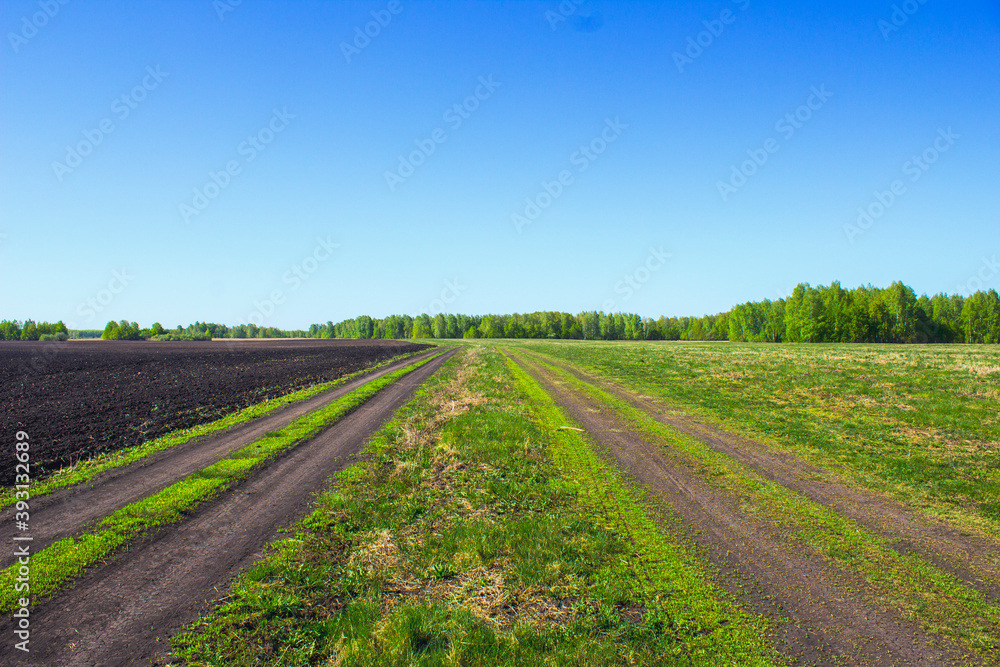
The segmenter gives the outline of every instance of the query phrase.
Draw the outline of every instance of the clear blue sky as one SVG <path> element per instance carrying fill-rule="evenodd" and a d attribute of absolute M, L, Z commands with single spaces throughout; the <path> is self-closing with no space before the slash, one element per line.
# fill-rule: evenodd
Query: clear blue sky
<path fill-rule="evenodd" d="M 963 292 L 1000 248 L 1000 3 L 931 1 L 806 3 L 748 0 L 693 3 L 566 1 L 564 21 L 557 2 L 164 2 L 4 1 L 0 6 L 0 272 L 0 318 L 63 319 L 72 328 L 101 328 L 109 318 L 176 324 L 207 320 L 232 324 L 253 319 L 288 329 L 365 314 L 610 309 L 655 316 L 712 314 L 747 300 L 781 297 L 799 282 L 885 285 L 900 279 L 920 292 Z M 420 144 L 434 148 L 411 173 L 400 165 Z M 878 215 L 856 228 L 860 207 Z M 1000 289 L 1000 272 L 981 284 Z M 518 227 L 513 215 L 535 217 Z"/>

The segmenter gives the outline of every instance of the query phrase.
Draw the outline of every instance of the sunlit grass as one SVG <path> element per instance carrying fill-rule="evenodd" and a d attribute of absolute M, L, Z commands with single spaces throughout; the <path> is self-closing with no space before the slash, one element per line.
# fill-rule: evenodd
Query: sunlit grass
<path fill-rule="evenodd" d="M 195 438 L 219 433 L 239 424 L 265 415 L 285 405 L 305 400 L 408 357 L 423 353 L 419 351 L 411 354 L 398 355 L 383 362 L 328 382 L 316 385 L 256 404 L 208 423 L 168 433 L 150 441 L 135 446 L 101 454 L 57 471 L 45 478 L 32 481 L 31 496 L 36 497 L 47 495 L 59 489 L 89 481 L 98 474 L 115 468 L 125 466 L 171 447 L 183 444 Z M 0 489 L 0 510 L 15 503 L 17 499 L 13 488 Z"/>
<path fill-rule="evenodd" d="M 56 592 L 73 580 L 88 566 L 106 557 L 142 533 L 181 520 L 184 514 L 196 506 L 214 497 L 281 453 L 307 440 L 341 418 L 382 389 L 409 372 L 431 361 L 432 356 L 369 382 L 326 406 L 301 417 L 279 430 L 268 434 L 213 464 L 148 497 L 125 506 L 104 519 L 89 533 L 57 541 L 30 558 L 30 597 L 35 601 Z M 24 593 L 14 590 L 19 567 L 16 563 L 0 572 L 0 612 L 12 611 Z"/>
<path fill-rule="evenodd" d="M 762 621 L 730 604 L 707 580 L 707 566 L 653 524 L 609 471 L 589 468 L 585 485 L 566 453 L 583 457 L 586 445 L 553 435 L 546 398 L 494 350 L 473 345 L 436 374 L 369 445 L 366 460 L 346 470 L 294 538 L 275 545 L 275 553 L 237 581 L 226 604 L 173 640 L 178 664 L 261 665 L 497 665 L 772 664 L 777 657 L 761 636 Z M 636 581 L 637 567 L 643 576 L 665 576 L 680 589 Z M 596 500 L 605 492 L 616 499 L 615 511 Z"/>
<path fill-rule="evenodd" d="M 516 341 L 518 345 L 573 363 L 602 377 L 743 434 L 786 449 L 814 463 L 835 467 L 858 484 L 891 493 L 897 498 L 983 534 L 1000 534 L 1000 370 L 1000 346 L 952 345 L 849 345 L 536 341 Z"/>

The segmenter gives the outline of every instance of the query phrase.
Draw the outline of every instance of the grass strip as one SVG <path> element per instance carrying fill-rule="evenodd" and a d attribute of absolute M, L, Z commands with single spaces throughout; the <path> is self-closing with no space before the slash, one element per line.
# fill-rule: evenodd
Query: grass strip
<path fill-rule="evenodd" d="M 563 369 L 539 360 L 538 365 L 592 399 L 612 409 L 629 425 L 656 438 L 696 473 L 714 486 L 742 498 L 748 513 L 779 527 L 810 549 L 867 580 L 877 591 L 883 602 L 895 608 L 905 617 L 920 623 L 926 630 L 959 640 L 984 659 L 995 661 L 1000 657 L 1000 608 L 950 574 L 911 552 L 901 554 L 894 550 L 889 539 L 865 529 L 852 520 L 777 483 L 761 477 L 750 468 L 700 441 L 666 425 L 615 396 L 577 378 Z"/>
<path fill-rule="evenodd" d="M 535 380 L 517 365 L 525 363 L 520 359 L 508 361 L 510 369 L 533 406 L 539 422 L 551 435 L 552 455 L 559 468 L 575 487 L 581 500 L 592 512 L 629 536 L 637 559 L 631 562 L 635 583 L 641 587 L 646 598 L 655 602 L 676 627 L 689 630 L 686 652 L 694 664 L 718 664 L 723 656 L 728 664 L 761 665 L 781 664 L 775 649 L 765 639 L 769 626 L 765 618 L 740 608 L 727 592 L 714 584 L 708 564 L 698 557 L 686 541 L 665 531 L 654 522 L 637 498 L 642 493 L 624 481 L 621 475 L 598 455 L 581 432 L 562 428 L 573 422 Z"/>
<path fill-rule="evenodd" d="M 272 554 L 235 582 L 226 601 L 173 639 L 172 664 L 244 667 L 324 664 L 342 667 L 384 667 L 404 665 L 511 667 L 526 665 L 691 665 L 690 640 L 706 646 L 701 624 L 678 625 L 664 613 L 644 588 L 635 586 L 633 543 L 606 515 L 582 503 L 579 489 L 553 460 L 550 425 L 539 423 L 524 387 L 502 355 L 491 346 L 468 345 L 432 376 L 368 446 L 368 457 L 340 473 L 333 489 L 318 500 L 318 508 L 298 525 L 296 536 L 273 545 Z M 725 639 L 720 647 L 708 647 L 715 659 L 693 652 L 702 664 L 735 664 Z M 764 649 L 754 664 L 772 664 Z M 660 596 L 684 595 L 661 590 Z"/>
<path fill-rule="evenodd" d="M 1000 423 L 1000 393 L 997 382 L 1000 365 L 1000 345 L 906 345 L 745 343 L 529 341 L 518 341 L 518 348 L 534 349 L 589 370 L 598 376 L 655 397 L 726 428 L 789 451 L 817 465 L 834 467 L 856 485 L 893 495 L 897 501 L 989 539 L 1000 533 Z"/>
<path fill-rule="evenodd" d="M 52 594 L 74 579 L 88 566 L 108 556 L 130 540 L 144 532 L 180 521 L 185 513 L 220 493 L 281 453 L 309 439 L 403 376 L 440 356 L 435 355 L 373 380 L 326 406 L 301 417 L 279 430 L 270 433 L 224 458 L 151 496 L 123 507 L 101 521 L 90 534 L 59 540 L 31 557 L 31 597 L 35 600 Z M 20 597 L 27 597 L 24 592 L 15 592 L 19 565 L 15 563 L 0 573 L 0 612 L 12 611 Z"/>
<path fill-rule="evenodd" d="M 188 442 L 194 438 L 218 433 L 238 424 L 263 416 L 282 406 L 311 398 L 373 371 L 392 364 L 411 356 L 423 353 L 419 351 L 411 354 L 399 355 L 378 364 L 327 382 L 300 390 L 250 406 L 233 414 L 227 415 L 211 422 L 167 433 L 153 440 L 128 448 L 105 453 L 57 471 L 45 479 L 32 483 L 31 492 L 32 497 L 44 496 L 62 488 L 85 482 L 105 471 L 130 464 L 163 450 Z M 0 489 L 0 511 L 16 503 L 15 488 Z"/>

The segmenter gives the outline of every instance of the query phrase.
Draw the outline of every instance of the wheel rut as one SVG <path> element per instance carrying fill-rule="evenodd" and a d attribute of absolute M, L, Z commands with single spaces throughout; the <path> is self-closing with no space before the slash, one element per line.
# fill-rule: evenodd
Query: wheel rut
<path fill-rule="evenodd" d="M 234 426 L 220 433 L 195 438 L 187 442 L 161 451 L 130 464 L 101 473 L 88 482 L 65 488 L 31 500 L 32 551 L 37 552 L 54 542 L 80 533 L 121 508 L 158 492 L 191 474 L 203 469 L 272 431 L 280 429 L 300 417 L 335 401 L 366 383 L 435 353 L 436 349 L 403 359 L 352 380 L 308 399 L 283 406 L 265 415 Z M 17 533 L 13 519 L 14 506 L 0 512 L 0 542 L 10 544 Z M 16 560 L 10 549 L 0 555 L 0 568 L 6 568 Z"/>
<path fill-rule="evenodd" d="M 282 529 L 288 527 L 307 513 L 316 493 L 324 488 L 331 475 L 349 465 L 371 435 L 412 397 L 417 388 L 453 354 L 452 350 L 397 380 L 316 437 L 300 445 L 213 500 L 202 505 L 180 523 L 140 539 L 79 579 L 75 585 L 32 608 L 30 653 L 18 657 L 13 649 L 3 648 L 13 664 L 76 666 L 91 665 L 111 666 L 149 663 L 169 649 L 168 639 L 222 598 L 234 578 L 257 560 Z M 0 620 L 0 632 L 6 637 L 14 637 L 10 617 Z"/>
<path fill-rule="evenodd" d="M 809 551 L 779 527 L 757 519 L 741 507 L 741 499 L 706 483 L 665 446 L 627 425 L 609 408 L 593 401 L 524 356 L 515 354 L 510 356 L 531 374 L 587 435 L 597 450 L 648 491 L 654 503 L 663 507 L 666 514 L 678 517 L 688 535 L 720 571 L 724 583 L 749 608 L 770 617 L 788 621 L 779 623 L 773 639 L 779 650 L 798 659 L 799 664 L 904 665 L 980 664 L 967 651 L 946 639 L 923 631 L 919 626 L 879 604 L 865 582 Z"/>
<path fill-rule="evenodd" d="M 728 432 L 657 400 L 628 389 L 617 383 L 597 377 L 561 360 L 529 353 L 530 357 L 552 364 L 576 378 L 610 393 L 664 424 L 692 437 L 744 464 L 763 477 L 782 485 L 853 520 L 867 529 L 890 540 L 899 553 L 914 553 L 960 579 L 968 586 L 982 593 L 993 604 L 1000 603 L 1000 542 L 958 530 L 942 522 L 923 516 L 883 495 L 855 487 L 840 479 L 834 471 L 813 465 L 790 453 L 781 451 L 766 444 Z"/>

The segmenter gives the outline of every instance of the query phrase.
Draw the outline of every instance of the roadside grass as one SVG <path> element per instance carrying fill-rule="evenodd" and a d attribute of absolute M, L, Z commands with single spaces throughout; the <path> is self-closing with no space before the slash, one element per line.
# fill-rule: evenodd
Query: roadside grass
<path fill-rule="evenodd" d="M 172 432 L 136 446 L 102 454 L 56 471 L 46 478 L 31 482 L 31 497 L 38 497 L 47 495 L 59 489 L 88 481 L 97 475 L 108 470 L 128 465 L 153 454 L 187 442 L 195 438 L 215 434 L 247 421 L 261 417 L 285 405 L 305 400 L 401 360 L 425 352 L 419 351 L 411 354 L 398 355 L 383 362 L 328 382 L 313 386 L 253 405 L 208 423 Z M 15 488 L 10 487 L 0 489 L 0 511 L 16 503 Z"/>
<path fill-rule="evenodd" d="M 198 505 L 215 497 L 281 453 L 309 439 L 356 408 L 382 389 L 406 374 L 433 360 L 435 355 L 373 380 L 322 408 L 301 417 L 279 430 L 271 432 L 211 465 L 148 497 L 125 506 L 104 519 L 89 533 L 60 540 L 31 556 L 31 598 L 36 601 L 57 591 L 73 580 L 87 567 L 105 558 L 142 533 L 177 522 Z M 17 609 L 17 601 L 25 594 L 14 591 L 20 565 L 16 563 L 0 572 L 0 613 Z"/>
<path fill-rule="evenodd" d="M 887 493 L 927 514 L 991 538 L 1000 533 L 1000 345 L 871 345 L 635 342 L 517 341 L 518 346 L 566 361 L 604 378 L 707 419 L 728 429 L 787 450 L 817 465 L 833 468 L 860 486 Z"/>
<path fill-rule="evenodd" d="M 759 635 L 763 622 L 731 605 L 699 577 L 703 571 L 687 552 L 645 520 L 627 490 L 604 468 L 577 469 L 588 445 L 552 428 L 563 423 L 537 387 L 496 350 L 480 345 L 465 345 L 368 444 L 366 459 L 341 472 L 314 512 L 297 526 L 295 536 L 273 544 L 271 555 L 237 580 L 222 604 L 172 640 L 174 664 L 211 665 L 551 665 L 728 664 L 735 655 L 754 656 L 745 663 L 772 664 L 773 652 Z"/>
<path fill-rule="evenodd" d="M 747 514 L 778 527 L 798 543 L 870 583 L 881 602 L 897 609 L 903 616 L 919 622 L 926 630 L 959 640 L 993 665 L 1000 659 L 1000 607 L 953 576 L 915 554 L 897 552 L 889 539 L 873 533 L 828 508 L 759 475 L 748 467 L 696 439 L 672 428 L 600 388 L 582 381 L 557 366 L 533 358 L 530 363 L 543 368 L 555 378 L 612 410 L 631 427 L 652 436 L 697 475 L 713 486 L 740 499 Z"/>

